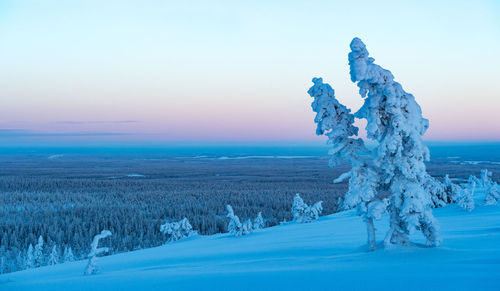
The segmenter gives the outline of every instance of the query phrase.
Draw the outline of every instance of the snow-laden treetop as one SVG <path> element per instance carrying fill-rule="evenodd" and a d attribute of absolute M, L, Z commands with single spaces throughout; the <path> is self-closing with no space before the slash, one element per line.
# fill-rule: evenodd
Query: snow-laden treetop
<path fill-rule="evenodd" d="M 364 105 L 355 114 L 355 118 L 367 118 L 367 137 L 379 142 L 379 162 L 389 155 L 395 158 L 388 171 L 401 170 L 408 178 L 413 179 L 417 175 L 421 180 L 425 172 L 424 161 L 429 159 L 429 151 L 422 141 L 421 137 L 428 128 L 429 124 L 428 120 L 422 117 L 421 109 L 412 94 L 406 92 L 399 83 L 394 81 L 394 77 L 391 72 L 374 63 L 375 59 L 370 57 L 365 45 L 359 38 L 354 38 L 350 45 L 351 51 L 348 56 L 349 60 L 351 81 L 357 82 L 360 95 L 365 98 Z M 406 168 L 408 162 L 413 165 Z M 409 169 L 413 173 L 408 173 Z"/>

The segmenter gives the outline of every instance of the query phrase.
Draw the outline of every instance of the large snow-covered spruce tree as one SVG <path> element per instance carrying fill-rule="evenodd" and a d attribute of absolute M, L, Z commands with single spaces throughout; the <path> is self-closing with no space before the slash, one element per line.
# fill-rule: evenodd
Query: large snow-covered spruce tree
<path fill-rule="evenodd" d="M 349 62 L 351 80 L 358 85 L 360 94 L 364 99 L 364 104 L 358 112 L 351 114 L 349 109 L 337 100 L 330 85 L 323 83 L 321 78 L 313 78 L 314 85 L 307 91 L 314 100 L 311 106 L 316 113 L 317 135 L 325 134 L 333 147 L 329 153 L 331 155 L 330 166 L 335 166 L 344 161 L 352 165 L 351 171 L 342 175 L 335 182 L 349 178 L 349 189 L 343 202 L 346 208 L 356 207 L 367 224 L 368 240 L 371 249 L 375 248 L 375 234 L 373 220 L 378 218 L 387 210 L 390 215 L 390 228 L 385 240 L 386 245 L 393 244 L 409 244 L 408 235 L 413 229 L 421 230 L 430 245 L 436 246 L 440 243 L 437 220 L 433 217 L 431 208 L 432 202 L 430 193 L 425 191 L 424 184 L 428 176 L 424 162 L 429 159 L 429 152 L 421 139 L 428 127 L 428 120 L 422 117 L 422 112 L 413 95 L 405 92 L 400 84 L 395 81 L 391 72 L 375 64 L 374 59 L 370 57 L 364 43 L 358 38 L 354 38 L 350 45 Z M 367 119 L 367 138 L 375 142 L 376 147 L 370 151 L 364 145 L 363 140 L 357 138 L 358 128 L 354 126 L 354 118 Z"/>

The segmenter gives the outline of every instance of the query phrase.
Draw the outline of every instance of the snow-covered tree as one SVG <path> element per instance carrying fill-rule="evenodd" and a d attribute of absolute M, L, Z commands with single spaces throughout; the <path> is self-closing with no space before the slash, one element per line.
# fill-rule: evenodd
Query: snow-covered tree
<path fill-rule="evenodd" d="M 322 201 L 317 201 L 314 205 L 310 206 L 305 203 L 298 193 L 297 193 L 293 201 L 292 208 L 292 212 L 295 222 L 302 223 L 306 223 L 311 222 L 319 218 L 319 216 L 323 210 L 322 205 Z"/>
<path fill-rule="evenodd" d="M 259 219 L 259 215 L 255 220 L 253 224 L 250 219 L 245 220 L 242 224 L 240 221 L 239 217 L 234 214 L 234 212 L 233 208 L 229 205 L 227 205 L 226 208 L 228 213 L 227 216 L 230 220 L 228 226 L 228 232 L 233 235 L 238 236 L 246 235 L 251 233 L 256 229 L 255 226 L 255 222 L 260 223 Z M 259 213 L 262 220 L 262 226 L 263 224 L 263 220 L 261 214 Z"/>
<path fill-rule="evenodd" d="M 453 203 L 457 202 L 458 198 L 459 197 L 462 190 L 462 188 L 458 185 L 453 183 L 449 177 L 449 175 L 446 175 L 443 182 L 445 192 L 448 200 L 447 203 Z"/>
<path fill-rule="evenodd" d="M 7 272 L 7 262 L 6 257 L 2 255 L 1 257 L 0 255 L 0 274 L 3 274 Z"/>
<path fill-rule="evenodd" d="M 30 244 L 27 251 L 25 258 L 25 260 L 24 265 L 26 269 L 30 269 L 35 267 L 35 263 L 34 259 L 33 248 L 32 244 Z"/>
<path fill-rule="evenodd" d="M 458 205 L 465 210 L 470 212 L 471 211 L 475 208 L 475 204 L 473 198 L 476 186 L 476 182 L 477 178 L 473 176 L 470 176 L 468 182 L 465 187 L 463 187 L 457 201 Z"/>
<path fill-rule="evenodd" d="M 354 38 L 350 45 L 349 61 L 351 80 L 357 83 L 360 95 L 364 98 L 364 105 L 354 115 L 343 105 L 336 100 L 333 89 L 327 84 L 323 84 L 321 78 L 313 78 L 314 85 L 308 92 L 313 99 L 312 108 L 316 112 L 317 134 L 325 134 L 332 145 L 330 165 L 334 166 L 345 160 L 352 165 L 352 170 L 336 179 L 337 182 L 350 178 L 349 191 L 344 202 L 346 208 L 356 206 L 367 224 L 370 248 L 374 247 L 374 235 L 373 218 L 379 217 L 387 208 L 390 214 L 390 228 L 385 240 L 385 244 L 408 244 L 408 235 L 413 229 L 421 230 L 426 238 L 429 245 L 437 245 L 441 242 L 438 233 L 438 224 L 432 214 L 431 207 L 432 203 L 431 196 L 423 187 L 427 177 L 424 161 L 429 160 L 429 152 L 421 137 L 428 128 L 428 121 L 422 117 L 421 109 L 412 95 L 404 91 L 401 85 L 395 81 L 391 72 L 375 64 L 373 58 L 369 57 L 364 43 L 358 38 Z M 362 140 L 357 138 L 358 130 L 354 125 L 354 117 L 367 119 L 367 137 L 376 143 L 376 148 L 371 151 L 365 147 Z"/>
<path fill-rule="evenodd" d="M 194 231 L 193 231 L 192 227 L 187 218 L 183 218 L 183 219 L 177 222 L 170 222 L 172 223 L 167 222 L 164 224 L 160 226 L 160 231 L 164 234 L 168 235 L 168 242 L 176 241 L 185 238 L 189 237 L 196 234 L 198 232 Z"/>
<path fill-rule="evenodd" d="M 254 220 L 253 225 L 253 229 L 256 230 L 263 229 L 265 225 L 265 222 L 262 216 L 262 214 L 260 211 L 257 216 Z"/>
<path fill-rule="evenodd" d="M 34 254 L 34 265 L 35 267 L 39 267 L 43 265 L 44 258 L 43 249 L 44 241 L 42 236 L 40 235 L 38 239 L 38 243 L 35 245 Z"/>
<path fill-rule="evenodd" d="M 234 214 L 234 212 L 233 208 L 229 205 L 226 206 L 227 212 L 227 216 L 230 220 L 228 226 L 228 232 L 233 235 L 238 236 L 242 235 L 242 225 L 239 219 L 239 217 Z"/>
<path fill-rule="evenodd" d="M 480 177 L 477 181 L 477 185 L 475 185 L 482 188 L 486 188 L 492 184 L 493 182 L 491 178 L 492 174 L 492 172 L 486 169 L 482 169 L 480 173 Z"/>
<path fill-rule="evenodd" d="M 500 202 L 500 186 L 496 183 L 495 183 L 489 187 L 486 191 L 485 202 L 484 200 L 485 205 L 494 205 L 498 203 L 499 200 Z"/>
<path fill-rule="evenodd" d="M 485 199 L 484 204 L 487 205 L 492 205 L 497 204 L 497 203 L 500 199 L 500 188 L 498 184 L 491 179 L 492 174 L 493 173 L 484 168 L 481 172 L 480 177 L 480 183 L 484 190 L 485 194 Z"/>
<path fill-rule="evenodd" d="M 19 251 L 16 257 L 16 267 L 18 271 L 23 270 L 26 268 L 25 264 L 25 260 L 21 251 Z"/>
<path fill-rule="evenodd" d="M 51 252 L 49 256 L 48 265 L 53 265 L 58 264 L 59 259 L 57 258 L 59 257 L 57 249 L 57 245 L 54 245 Z"/>
<path fill-rule="evenodd" d="M 89 255 L 88 253 L 89 260 L 84 272 L 84 275 L 90 275 L 98 273 L 99 271 L 98 267 L 96 266 L 97 256 L 104 253 L 109 251 L 109 247 L 98 247 L 99 241 L 101 239 L 103 239 L 112 235 L 112 233 L 108 230 L 104 230 L 100 232 L 102 233 L 96 235 L 93 240 L 91 244 L 91 249 Z"/>
<path fill-rule="evenodd" d="M 63 259 L 63 261 L 64 263 L 69 262 L 73 262 L 75 260 L 73 252 L 71 247 L 66 246 L 64 250 Z"/>

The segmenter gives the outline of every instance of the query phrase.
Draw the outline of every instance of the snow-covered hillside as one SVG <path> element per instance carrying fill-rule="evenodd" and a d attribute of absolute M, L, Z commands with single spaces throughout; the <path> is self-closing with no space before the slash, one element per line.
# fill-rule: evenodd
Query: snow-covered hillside
<path fill-rule="evenodd" d="M 500 289 L 500 205 L 481 206 L 469 213 L 454 204 L 434 211 L 441 225 L 443 244 L 437 248 L 424 247 L 425 240 L 421 234 L 415 233 L 411 240 L 417 244 L 410 247 L 397 247 L 389 250 L 380 248 L 373 252 L 367 252 L 365 226 L 352 210 L 324 217 L 312 223 L 279 225 L 241 237 L 235 237 L 225 234 L 210 236 L 198 236 L 159 247 L 99 258 L 98 264 L 103 273 L 92 276 L 83 276 L 86 261 L 80 261 L 7 274 L 0 276 L 0 290 L 231 290 L 260 290 L 264 289 L 313 290 L 377 289 L 396 290 L 457 290 Z M 381 239 L 386 231 L 387 221 L 378 221 L 377 237 Z"/>

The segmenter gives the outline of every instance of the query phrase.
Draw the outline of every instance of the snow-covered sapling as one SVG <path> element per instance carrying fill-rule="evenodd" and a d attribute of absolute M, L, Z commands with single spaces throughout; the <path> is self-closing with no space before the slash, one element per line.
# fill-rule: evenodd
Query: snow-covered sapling
<path fill-rule="evenodd" d="M 48 261 L 48 265 L 53 265 L 58 264 L 59 259 L 57 258 L 59 257 L 57 249 L 57 245 L 54 245 L 50 254 L 49 257 Z"/>
<path fill-rule="evenodd" d="M 350 45 L 349 62 L 351 80 L 358 85 L 360 94 L 364 99 L 364 105 L 354 115 L 343 105 L 336 100 L 333 89 L 320 78 L 313 78 L 314 85 L 308 92 L 314 99 L 312 105 L 313 111 L 317 113 L 315 121 L 318 125 L 316 134 L 325 134 L 333 148 L 328 152 L 331 156 L 330 165 L 335 166 L 344 161 L 352 164 L 352 170 L 338 178 L 337 183 L 350 177 L 349 184 L 349 191 L 344 202 L 346 208 L 356 206 L 367 224 L 370 248 L 374 247 L 374 235 L 373 218 L 379 217 L 387 208 L 390 214 L 390 227 L 385 240 L 386 245 L 393 244 L 409 244 L 408 237 L 411 230 L 421 230 L 427 239 L 427 245 L 439 245 L 438 224 L 432 213 L 431 207 L 432 203 L 431 196 L 423 187 L 427 176 L 424 162 L 429 159 L 429 152 L 421 139 L 428 127 L 428 120 L 423 117 L 420 107 L 412 95 L 404 91 L 401 85 L 395 81 L 391 72 L 375 64 L 374 59 L 370 57 L 364 43 L 358 38 L 354 38 Z M 368 150 L 361 139 L 357 138 L 358 128 L 354 126 L 354 117 L 366 119 L 367 138 L 373 140 L 377 146 L 372 150 Z"/>
<path fill-rule="evenodd" d="M 265 225 L 265 222 L 262 216 L 262 214 L 260 211 L 257 216 L 254 220 L 253 225 L 253 229 L 256 230 L 263 229 Z"/>
<path fill-rule="evenodd" d="M 197 232 L 193 230 L 191 225 L 188 219 L 187 218 L 183 218 L 183 219 L 177 222 L 170 222 L 172 223 L 167 222 L 164 224 L 160 226 L 160 231 L 164 234 L 168 235 L 168 242 L 176 241 L 185 238 L 192 236 L 197 234 Z"/>
<path fill-rule="evenodd" d="M 33 248 L 32 244 L 30 244 L 26 254 L 25 259 L 24 265 L 26 269 L 30 269 L 35 267 L 34 259 Z"/>
<path fill-rule="evenodd" d="M 88 256 L 89 260 L 86 269 L 85 267 L 84 275 L 90 275 L 98 273 L 99 271 L 98 267 L 96 266 L 97 256 L 104 253 L 109 251 L 109 247 L 103 247 L 99 248 L 98 246 L 100 238 L 101 239 L 103 239 L 112 235 L 112 233 L 108 230 L 104 230 L 100 232 L 102 233 L 96 235 L 93 240 L 91 244 L 91 248 L 90 252 Z"/>
<path fill-rule="evenodd" d="M 487 205 L 492 205 L 497 204 L 497 203 L 500 199 L 500 188 L 498 184 L 491 179 L 492 173 L 486 169 L 485 169 L 481 171 L 480 178 L 481 186 L 483 187 L 485 194 L 485 199 L 484 204 Z"/>
<path fill-rule="evenodd" d="M 233 235 L 238 236 L 246 235 L 251 233 L 255 230 L 264 226 L 264 222 L 260 212 L 256 219 L 252 222 L 249 218 L 242 223 L 241 224 L 239 217 L 234 214 L 233 208 L 229 204 L 226 207 L 228 213 L 227 216 L 230 220 L 228 226 L 228 232 Z"/>
<path fill-rule="evenodd" d="M 462 190 L 462 188 L 458 185 L 453 183 L 449 177 L 449 175 L 446 175 L 443 182 L 444 188 L 447 198 L 447 203 L 456 203 L 459 197 Z"/>
<path fill-rule="evenodd" d="M 40 234 L 37 244 L 35 245 L 34 254 L 34 265 L 35 267 L 39 267 L 43 265 L 44 257 L 43 253 L 43 249 L 44 241 L 42 236 Z"/>
<path fill-rule="evenodd" d="M 292 211 L 293 217 L 295 222 L 302 223 L 306 223 L 311 222 L 319 218 L 319 216 L 323 210 L 322 205 L 322 201 L 317 201 L 314 205 L 310 206 L 305 203 L 298 193 L 297 193 L 294 198 L 292 206 Z"/>
<path fill-rule="evenodd" d="M 64 263 L 69 262 L 73 262 L 75 260 L 73 252 L 71 247 L 66 246 L 64 252 L 63 257 L 63 261 Z"/>
<path fill-rule="evenodd" d="M 230 220 L 228 226 L 228 232 L 233 235 L 238 236 L 242 235 L 242 225 L 239 219 L 239 217 L 234 214 L 234 212 L 233 208 L 229 205 L 226 206 L 227 212 L 227 216 Z"/>
<path fill-rule="evenodd" d="M 475 191 L 476 185 L 476 180 L 474 176 L 470 176 L 469 179 L 468 183 L 462 189 L 457 202 L 460 207 L 465 210 L 470 212 L 471 211 L 475 208 L 475 205 L 473 197 Z"/>

